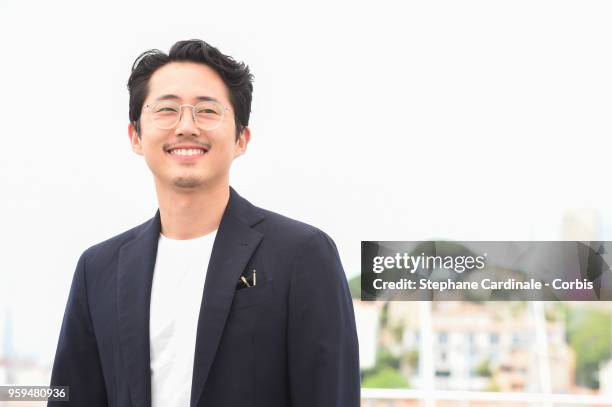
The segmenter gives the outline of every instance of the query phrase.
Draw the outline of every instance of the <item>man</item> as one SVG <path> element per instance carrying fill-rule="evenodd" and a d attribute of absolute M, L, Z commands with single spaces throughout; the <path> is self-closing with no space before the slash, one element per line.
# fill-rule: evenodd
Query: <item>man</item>
<path fill-rule="evenodd" d="M 130 121 L 128 132 L 134 153 L 143 156 L 153 175 L 160 210 L 145 223 L 89 248 L 81 255 L 75 271 L 59 339 L 50 384 L 70 387 L 70 402 L 49 402 L 49 406 L 218 407 L 358 407 L 360 390 L 357 336 L 352 302 L 336 246 L 330 237 L 319 229 L 252 205 L 229 186 L 229 170 L 234 159 L 245 153 L 251 136 L 248 126 L 253 86 L 249 68 L 200 40 L 178 41 L 167 55 L 157 50 L 146 51 L 135 61 L 128 84 L 130 95 Z"/>

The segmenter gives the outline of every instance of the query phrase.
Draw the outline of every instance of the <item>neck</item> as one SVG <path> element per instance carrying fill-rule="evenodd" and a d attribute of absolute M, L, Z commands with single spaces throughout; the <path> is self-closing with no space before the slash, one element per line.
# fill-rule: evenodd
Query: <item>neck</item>
<path fill-rule="evenodd" d="M 210 233 L 217 229 L 229 200 L 229 183 L 220 183 L 220 185 L 185 192 L 170 188 L 162 188 L 156 184 L 156 188 L 160 211 L 161 227 L 161 233 L 168 238 L 181 240 L 197 238 Z"/>

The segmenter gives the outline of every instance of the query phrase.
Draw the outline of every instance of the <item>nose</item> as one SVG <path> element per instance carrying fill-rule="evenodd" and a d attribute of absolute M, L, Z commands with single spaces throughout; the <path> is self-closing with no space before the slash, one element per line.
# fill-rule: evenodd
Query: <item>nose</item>
<path fill-rule="evenodd" d="M 176 127 L 175 135 L 194 135 L 196 136 L 200 134 L 200 130 L 197 125 L 194 119 L 194 111 L 195 107 L 188 105 L 184 105 L 180 107 L 180 112 L 179 121 Z M 183 108 L 187 108 L 186 110 Z"/>

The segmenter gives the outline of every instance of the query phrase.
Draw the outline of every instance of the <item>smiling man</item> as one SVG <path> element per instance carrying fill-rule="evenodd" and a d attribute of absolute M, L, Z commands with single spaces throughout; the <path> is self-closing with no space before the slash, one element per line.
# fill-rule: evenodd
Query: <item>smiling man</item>
<path fill-rule="evenodd" d="M 246 152 L 251 136 L 248 125 L 253 87 L 249 68 L 201 40 L 178 41 L 167 54 L 151 49 L 136 59 L 128 83 L 130 104 L 128 133 L 132 150 L 144 158 L 153 176 L 159 208 L 151 220 L 85 250 L 78 260 L 62 324 L 51 380 L 53 386 L 70 386 L 70 402 L 49 402 L 48 406 L 221 407 L 359 407 L 360 393 L 358 345 L 352 301 L 336 246 L 330 236 L 312 226 L 254 206 L 229 186 L 229 172 L 233 160 Z"/>

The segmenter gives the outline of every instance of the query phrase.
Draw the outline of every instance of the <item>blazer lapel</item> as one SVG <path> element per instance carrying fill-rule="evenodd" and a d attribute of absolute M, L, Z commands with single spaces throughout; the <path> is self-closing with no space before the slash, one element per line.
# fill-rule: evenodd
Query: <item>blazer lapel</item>
<path fill-rule="evenodd" d="M 228 315 L 237 282 L 252 255 L 262 239 L 263 235 L 250 227 L 263 220 L 263 216 L 256 208 L 243 198 L 238 195 L 234 189 L 230 187 L 230 199 L 222 218 L 214 244 L 207 273 L 198 323 L 191 394 L 191 407 L 197 406 L 202 394 Z"/>
<path fill-rule="evenodd" d="M 117 301 L 119 336 L 126 367 L 133 407 L 151 407 L 151 374 L 150 367 L 149 314 L 152 280 L 160 231 L 160 214 L 158 210 L 155 216 L 144 224 L 137 236 L 123 245 L 119 250 L 117 286 Z"/>

